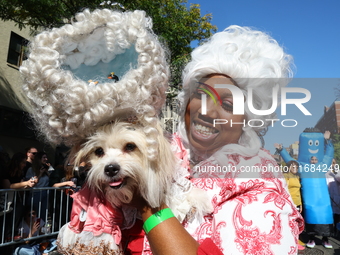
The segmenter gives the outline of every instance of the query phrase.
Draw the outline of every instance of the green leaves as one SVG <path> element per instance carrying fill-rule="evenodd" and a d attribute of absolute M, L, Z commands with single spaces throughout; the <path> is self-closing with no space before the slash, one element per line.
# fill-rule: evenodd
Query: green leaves
<path fill-rule="evenodd" d="M 340 134 L 332 134 L 332 140 L 334 148 L 334 157 L 337 161 L 338 163 L 340 160 Z"/>

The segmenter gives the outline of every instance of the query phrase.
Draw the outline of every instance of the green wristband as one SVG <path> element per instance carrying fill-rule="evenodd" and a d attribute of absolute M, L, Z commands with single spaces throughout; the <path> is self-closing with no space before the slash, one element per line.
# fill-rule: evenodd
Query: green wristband
<path fill-rule="evenodd" d="M 143 228 L 147 235 L 154 227 L 166 220 L 170 218 L 175 217 L 170 208 L 166 208 L 164 209 L 159 211 L 149 217 L 144 223 Z"/>

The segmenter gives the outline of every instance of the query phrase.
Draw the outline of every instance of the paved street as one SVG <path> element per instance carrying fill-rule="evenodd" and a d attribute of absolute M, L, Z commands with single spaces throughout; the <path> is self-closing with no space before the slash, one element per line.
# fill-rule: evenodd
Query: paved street
<path fill-rule="evenodd" d="M 323 237 L 317 236 L 315 248 L 311 249 L 307 248 L 306 247 L 304 251 L 300 251 L 299 254 L 300 255 L 331 255 L 335 254 L 336 255 L 340 255 L 340 236 L 336 238 L 331 238 L 329 239 L 332 245 L 333 245 L 333 249 L 327 249 L 322 246 L 321 239 Z M 307 242 L 308 236 L 306 236 L 302 235 L 301 240 Z M 55 255 L 60 255 L 62 254 L 58 253 L 55 251 L 48 254 Z M 282 254 L 276 254 L 279 255 L 284 255 Z"/>
<path fill-rule="evenodd" d="M 336 237 L 338 238 L 332 238 L 334 237 L 329 238 L 330 242 L 333 246 L 333 249 L 327 249 L 322 246 L 321 239 L 323 237 L 317 236 L 316 239 L 316 244 L 315 248 L 311 249 L 310 249 L 306 247 L 304 251 L 301 251 L 297 254 L 302 255 L 340 255 L 340 236 Z M 307 242 L 308 240 L 308 236 L 306 235 L 302 235 L 301 238 L 302 241 Z M 63 255 L 55 251 L 50 253 L 48 254 L 50 255 Z M 283 254 L 276 254 L 279 255 L 285 255 Z"/>
<path fill-rule="evenodd" d="M 322 246 L 322 242 L 321 241 L 322 237 L 320 236 L 316 236 L 316 246 L 312 249 L 306 247 L 304 251 L 299 251 L 298 255 L 340 255 L 340 232 L 337 237 L 333 237 L 329 238 L 330 242 L 333 246 L 333 249 L 327 249 Z M 305 242 L 306 244 L 308 241 L 308 237 L 304 232 L 300 237 L 301 241 Z M 50 252 L 49 255 L 62 255 L 55 250 L 55 251 Z M 2 252 L 2 250 L 0 250 L 0 255 L 11 254 L 8 252 Z M 285 254 L 274 254 L 277 255 L 287 255 Z"/>
<path fill-rule="evenodd" d="M 332 254 L 340 255 L 340 236 L 338 235 L 339 236 L 335 238 L 333 237 L 329 238 L 330 242 L 333 246 L 333 249 L 327 249 L 322 246 L 322 242 L 321 241 L 322 237 L 318 236 L 316 238 L 316 244 L 315 248 L 311 249 L 306 247 L 304 251 L 300 251 L 299 254 L 307 255 L 334 255 Z M 308 236 L 306 235 L 302 235 L 301 238 L 302 241 L 306 243 L 307 241 L 308 243 Z"/>

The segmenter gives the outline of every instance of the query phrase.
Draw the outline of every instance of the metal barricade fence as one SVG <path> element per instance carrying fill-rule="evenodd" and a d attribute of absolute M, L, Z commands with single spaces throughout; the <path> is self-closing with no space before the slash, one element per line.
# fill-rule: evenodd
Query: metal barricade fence
<path fill-rule="evenodd" d="M 57 236 L 61 227 L 69 221 L 72 204 L 72 199 L 70 196 L 71 189 L 67 186 L 58 188 L 50 187 L 24 189 L 0 189 L 0 222 L 1 226 L 0 241 L 0 247 L 9 245 L 18 244 L 28 241 L 39 239 L 46 239 Z M 41 231 L 35 236 L 28 238 L 24 236 L 23 230 L 24 213 L 25 211 L 30 213 L 34 211 L 39 219 L 42 219 L 41 223 L 45 223 L 41 227 Z M 34 223 L 34 222 L 30 221 L 30 229 Z"/>

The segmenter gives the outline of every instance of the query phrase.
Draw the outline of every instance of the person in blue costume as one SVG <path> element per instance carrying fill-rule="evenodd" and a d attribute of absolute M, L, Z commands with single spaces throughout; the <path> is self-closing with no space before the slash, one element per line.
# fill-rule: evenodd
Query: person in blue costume
<path fill-rule="evenodd" d="M 306 231 L 309 236 L 307 247 L 314 248 L 315 244 L 315 235 L 319 235 L 323 237 L 322 242 L 325 248 L 332 248 L 332 246 L 329 242 L 328 237 L 332 235 L 333 216 L 330 198 L 325 177 L 325 174 L 331 165 L 334 153 L 334 149 L 330 137 L 330 132 L 326 131 L 323 135 L 318 129 L 312 128 L 306 128 L 299 138 L 299 155 L 297 160 L 300 165 L 299 170 L 301 178 L 303 205 L 304 211 L 304 217 L 306 225 Z M 280 154 L 285 162 L 289 162 L 290 160 L 294 160 L 282 146 L 278 144 L 274 144 Z"/>

